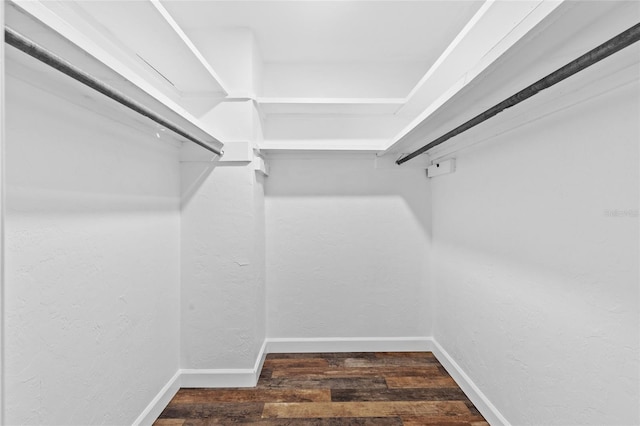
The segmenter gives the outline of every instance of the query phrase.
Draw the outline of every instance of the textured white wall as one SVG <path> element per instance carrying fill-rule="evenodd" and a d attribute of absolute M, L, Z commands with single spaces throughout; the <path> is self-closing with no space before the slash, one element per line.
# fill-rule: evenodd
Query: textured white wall
<path fill-rule="evenodd" d="M 415 169 L 374 169 L 374 155 L 309 158 L 270 156 L 271 173 L 266 181 L 267 277 L 267 334 L 272 338 L 359 337 L 405 337 L 430 335 L 430 302 L 427 264 L 430 233 L 429 224 L 429 191 L 424 171 Z"/>
<path fill-rule="evenodd" d="M 264 123 L 264 136 L 266 140 L 289 141 L 296 143 L 295 148 L 304 147 L 306 143 L 320 140 L 322 146 L 333 145 L 340 149 L 345 145 L 350 146 L 371 146 L 372 140 L 376 149 L 382 150 L 385 145 L 386 140 L 393 138 L 402 127 L 406 125 L 406 121 L 396 116 L 373 115 L 344 115 L 336 114 L 314 115 L 279 115 L 268 115 Z"/>
<path fill-rule="evenodd" d="M 253 170 L 252 165 L 238 164 L 213 168 L 210 163 L 192 162 L 182 164 L 183 203 L 182 212 L 182 347 L 181 368 L 193 369 L 253 368 L 265 335 L 264 287 L 265 283 L 264 250 L 264 199 L 261 179 Z"/>
<path fill-rule="evenodd" d="M 6 276 L 5 303 L 6 405 L 6 424 L 84 425 L 89 424 L 131 424 L 179 368 L 179 312 L 180 178 L 177 146 L 157 141 L 156 137 L 126 126 L 37 88 L 17 78 L 8 76 L 6 97 L 7 169 Z M 47 84 L 45 75 L 38 84 Z"/>
<path fill-rule="evenodd" d="M 435 337 L 508 420 L 515 425 L 630 425 L 639 423 L 639 276 L 638 272 L 639 142 L 640 94 L 637 81 L 546 116 L 529 116 L 530 123 L 495 137 L 478 127 L 475 139 L 487 142 L 457 154 L 457 172 L 431 180 L 433 203 L 434 280 L 436 287 Z M 592 84 L 582 89 L 596 94 L 600 88 Z"/>
<path fill-rule="evenodd" d="M 265 230 L 263 177 L 255 173 L 251 162 L 222 162 L 217 166 L 211 163 L 194 161 L 181 163 L 182 207 L 181 268 L 181 367 L 185 369 L 252 369 L 265 339 Z M 261 64 L 254 36 L 248 29 L 229 29 L 220 33 L 221 38 L 215 40 L 207 39 L 204 55 L 212 55 L 213 64 L 235 95 L 253 93 Z M 261 137 L 255 106 L 251 101 L 219 104 L 200 116 L 204 124 L 225 141 L 229 153 L 231 143 L 252 143 Z M 196 31 L 193 35 L 196 42 L 204 33 Z"/>

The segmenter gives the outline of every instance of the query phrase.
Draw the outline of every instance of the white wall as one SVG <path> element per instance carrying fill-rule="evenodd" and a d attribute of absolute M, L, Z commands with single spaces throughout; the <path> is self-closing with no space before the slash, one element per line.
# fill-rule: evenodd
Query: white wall
<path fill-rule="evenodd" d="M 265 284 L 264 245 L 264 199 L 261 179 L 250 165 L 240 163 L 215 166 L 204 162 L 183 162 L 182 167 L 183 203 L 182 212 L 182 321 L 182 348 L 181 367 L 188 369 L 212 369 L 253 368 L 265 336 L 264 288 Z"/>
<path fill-rule="evenodd" d="M 394 116 L 378 115 L 334 115 L 328 114 L 324 115 L 302 114 L 268 114 L 264 124 L 264 136 L 267 141 L 289 141 L 297 143 L 296 148 L 305 149 L 305 143 L 320 141 L 326 145 L 336 145 L 340 150 L 346 143 L 356 145 L 361 144 L 369 147 L 373 139 L 381 151 L 387 140 L 393 137 L 407 122 L 402 119 Z"/>
<path fill-rule="evenodd" d="M 180 180 L 177 146 L 158 141 L 155 135 L 124 126 L 118 121 L 101 116 L 32 85 L 33 81 L 21 81 L 9 60 L 6 99 L 6 170 L 7 200 L 6 235 L 5 341 L 6 369 L 6 424 L 84 425 L 89 424 L 131 424 L 179 368 Z M 43 71 L 36 85 L 54 86 Z M 75 85 L 69 92 L 90 93 Z"/>
<path fill-rule="evenodd" d="M 551 113 L 527 114 L 528 123 L 494 137 L 484 125 L 476 128 L 474 139 L 486 142 L 457 154 L 457 172 L 431 180 L 433 207 L 434 278 L 436 289 L 434 336 L 505 417 L 514 425 L 634 425 L 639 423 L 639 275 L 638 271 L 639 139 L 640 94 L 637 82 L 613 89 L 598 96 L 582 96 L 583 101 Z M 596 84 L 581 89 L 594 95 L 603 89 Z M 537 111 L 523 104 L 521 111 Z"/>
<path fill-rule="evenodd" d="M 430 236 L 429 221 L 429 191 L 424 171 L 415 169 L 375 169 L 373 154 L 336 157 L 269 156 L 271 171 L 266 183 L 267 321 L 267 335 L 274 338 L 361 337 L 409 337 L 430 335 L 431 318 L 427 262 Z"/>
<path fill-rule="evenodd" d="M 257 82 L 254 73 L 260 69 L 258 64 L 254 64 L 254 60 L 259 59 L 259 55 L 253 52 L 257 49 L 255 37 L 249 28 L 231 27 L 213 33 L 208 29 L 199 29 L 188 31 L 188 36 L 199 48 L 202 54 L 215 70 L 225 84 L 226 88 L 231 96 L 246 96 L 253 93 L 258 88 L 254 86 Z"/>
<path fill-rule="evenodd" d="M 181 214 L 182 231 L 181 236 L 181 368 L 200 371 L 189 372 L 198 375 L 198 386 L 220 386 L 220 382 L 210 370 L 241 369 L 253 370 L 264 342 L 266 330 L 265 317 L 265 226 L 263 177 L 255 172 L 252 164 L 253 152 L 250 147 L 262 136 L 254 103 L 250 101 L 221 104 L 199 115 L 205 126 L 225 141 L 226 156 L 220 162 L 186 161 L 181 162 L 182 205 Z M 203 55 L 210 55 L 214 67 L 221 65 L 219 72 L 233 93 L 248 94 L 256 91 L 261 62 L 255 39 L 251 31 L 246 29 L 230 29 L 221 32 L 218 40 L 208 40 Z M 233 156 L 233 143 L 244 148 L 245 155 Z M 192 34 L 196 39 L 205 33 L 196 31 Z"/>

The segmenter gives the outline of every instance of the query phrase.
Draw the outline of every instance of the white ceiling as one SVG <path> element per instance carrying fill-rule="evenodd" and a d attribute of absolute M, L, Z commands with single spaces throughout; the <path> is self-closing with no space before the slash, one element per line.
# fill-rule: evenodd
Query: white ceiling
<path fill-rule="evenodd" d="M 483 2 L 479 0 L 465 1 L 240 1 L 213 1 L 167 0 L 161 2 L 186 32 L 198 30 L 213 31 L 224 28 L 248 28 L 252 30 L 257 40 L 262 57 L 265 62 L 319 62 L 323 63 L 344 62 L 422 61 L 433 63 L 440 54 L 479 8 Z"/>

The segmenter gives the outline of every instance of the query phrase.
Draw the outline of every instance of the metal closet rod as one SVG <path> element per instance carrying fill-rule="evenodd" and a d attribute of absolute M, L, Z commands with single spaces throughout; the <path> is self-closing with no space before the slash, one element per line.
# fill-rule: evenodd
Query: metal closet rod
<path fill-rule="evenodd" d="M 85 85 L 159 124 L 180 136 L 222 157 L 224 151 L 218 149 L 207 142 L 199 139 L 191 135 L 186 131 L 155 113 L 136 101 L 123 94 L 86 73 L 73 65 L 15 31 L 5 26 L 5 42 L 38 60 L 50 66 Z"/>
<path fill-rule="evenodd" d="M 508 98 L 488 109 L 447 133 L 409 154 L 397 160 L 396 164 L 400 165 L 437 146 L 449 139 L 464 132 L 498 114 L 504 110 L 517 104 L 533 96 L 539 92 L 558 83 L 563 80 L 581 71 L 620 50 L 640 40 L 640 23 L 639 23 L 579 57 Z"/>

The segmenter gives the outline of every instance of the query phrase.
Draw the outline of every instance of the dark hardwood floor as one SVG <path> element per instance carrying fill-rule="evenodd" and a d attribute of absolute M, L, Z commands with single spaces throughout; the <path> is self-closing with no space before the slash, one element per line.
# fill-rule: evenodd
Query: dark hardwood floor
<path fill-rule="evenodd" d="M 174 426 L 232 424 L 255 424 L 267 426 L 302 425 L 403 425 L 488 426 L 485 420 L 433 355 L 428 352 L 393 353 L 268 354 L 256 388 L 210 389 L 180 389 L 154 424 L 158 426 Z"/>

